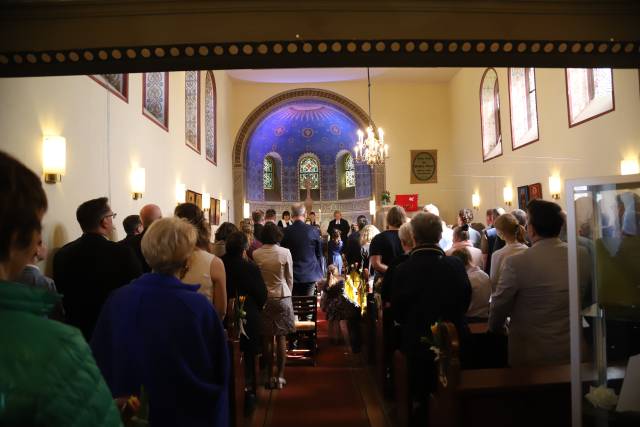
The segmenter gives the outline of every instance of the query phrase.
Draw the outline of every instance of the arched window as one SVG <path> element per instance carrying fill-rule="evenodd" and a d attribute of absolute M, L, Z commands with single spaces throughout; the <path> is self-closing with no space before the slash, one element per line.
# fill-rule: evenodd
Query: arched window
<path fill-rule="evenodd" d="M 264 190 L 273 190 L 274 186 L 274 167 L 272 158 L 265 156 L 263 163 L 263 186 Z"/>
<path fill-rule="evenodd" d="M 351 199 L 355 198 L 355 185 L 356 181 L 355 176 L 355 166 L 353 157 L 350 152 L 339 153 L 337 158 L 336 171 L 338 190 L 338 199 Z"/>
<path fill-rule="evenodd" d="M 353 158 L 351 154 L 347 153 L 344 157 L 345 179 L 345 187 L 348 188 L 355 187 L 355 167 Z"/>
<path fill-rule="evenodd" d="M 270 153 L 263 158 L 263 181 L 264 201 L 282 201 L 281 182 L 281 176 L 282 166 L 280 157 L 274 153 Z"/>
<path fill-rule="evenodd" d="M 212 163 L 217 165 L 217 146 L 216 142 L 217 136 L 216 118 L 217 106 L 216 104 L 217 100 L 216 89 L 214 76 L 212 71 L 207 71 L 205 85 L 205 143 L 206 159 Z"/>
<path fill-rule="evenodd" d="M 614 110 L 613 79 L 611 68 L 588 69 L 584 68 L 578 69 L 566 69 L 567 92 L 569 111 L 569 126 L 571 127 Z"/>
<path fill-rule="evenodd" d="M 497 72 L 492 68 L 488 68 L 485 72 L 481 81 L 480 93 L 481 113 L 481 125 L 483 153 L 483 160 L 486 161 L 502 155 L 502 143 L 500 123 L 500 105 Z"/>
<path fill-rule="evenodd" d="M 168 72 L 161 72 L 157 73 L 143 73 L 143 114 L 164 129 L 168 131 L 168 88 L 169 76 Z"/>
<path fill-rule="evenodd" d="M 319 200 L 320 194 L 320 168 L 319 161 L 314 156 L 308 155 L 304 155 L 299 162 L 299 181 L 300 197 L 303 201 L 306 197 L 306 188 L 308 182 L 311 193 L 311 197 L 315 200 Z"/>
<path fill-rule="evenodd" d="M 189 71 L 185 73 L 185 144 L 200 154 L 201 151 L 199 129 L 200 105 L 199 89 L 200 85 L 200 80 L 199 71 Z"/>
<path fill-rule="evenodd" d="M 536 141 L 539 139 L 535 74 L 534 68 L 509 68 L 509 86 L 512 140 L 512 146 L 513 150 Z"/>

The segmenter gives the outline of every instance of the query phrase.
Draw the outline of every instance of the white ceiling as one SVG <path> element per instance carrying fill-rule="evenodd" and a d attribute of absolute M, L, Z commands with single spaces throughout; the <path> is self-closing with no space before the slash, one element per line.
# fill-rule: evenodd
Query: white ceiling
<path fill-rule="evenodd" d="M 228 70 L 228 74 L 235 80 L 258 83 L 310 83 L 333 82 L 367 80 L 366 68 L 306 68 L 302 69 Z M 435 83 L 445 83 L 450 81 L 460 68 L 370 68 L 372 82 L 385 81 Z"/>

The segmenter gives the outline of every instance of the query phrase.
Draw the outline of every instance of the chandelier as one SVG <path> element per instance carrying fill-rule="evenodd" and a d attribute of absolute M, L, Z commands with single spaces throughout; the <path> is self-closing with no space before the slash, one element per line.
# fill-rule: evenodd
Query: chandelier
<path fill-rule="evenodd" d="M 369 125 L 366 129 L 366 140 L 365 133 L 360 129 L 357 131 L 358 141 L 354 149 L 356 161 L 365 163 L 371 166 L 384 164 L 385 159 L 388 158 L 388 145 L 384 143 L 384 133 L 382 128 L 377 128 L 377 139 L 373 128 L 371 114 L 371 81 L 369 68 L 367 68 L 368 92 L 368 113 Z"/>

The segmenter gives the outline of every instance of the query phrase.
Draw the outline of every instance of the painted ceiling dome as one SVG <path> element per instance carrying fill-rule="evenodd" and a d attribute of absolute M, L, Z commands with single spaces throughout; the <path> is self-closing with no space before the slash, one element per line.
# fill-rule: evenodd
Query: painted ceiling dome
<path fill-rule="evenodd" d="M 264 157 L 271 154 L 282 162 L 282 198 L 286 201 L 299 201 L 297 168 L 299 160 L 306 154 L 311 154 L 318 158 L 321 168 L 321 199 L 326 200 L 336 200 L 336 160 L 338 155 L 347 151 L 352 153 L 357 140 L 357 131 L 360 127 L 354 118 L 340 107 L 329 102 L 317 99 L 297 99 L 279 105 L 260 120 L 248 140 L 247 157 L 247 193 L 249 200 L 263 200 L 262 174 Z M 356 168 L 356 197 L 369 197 L 371 193 L 371 182 L 369 168 L 359 164 Z"/>

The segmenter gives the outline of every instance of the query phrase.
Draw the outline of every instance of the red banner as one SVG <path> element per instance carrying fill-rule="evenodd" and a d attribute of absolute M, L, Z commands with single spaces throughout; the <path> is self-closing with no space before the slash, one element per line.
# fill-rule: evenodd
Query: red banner
<path fill-rule="evenodd" d="M 394 204 L 402 207 L 408 212 L 413 212 L 418 210 L 418 194 L 399 195 L 399 194 L 395 196 L 395 200 Z"/>

